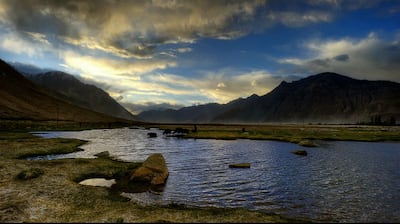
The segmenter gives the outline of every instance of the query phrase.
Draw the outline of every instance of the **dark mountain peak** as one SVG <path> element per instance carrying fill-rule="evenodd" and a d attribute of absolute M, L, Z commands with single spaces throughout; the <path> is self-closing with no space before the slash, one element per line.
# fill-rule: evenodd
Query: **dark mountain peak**
<path fill-rule="evenodd" d="M 289 82 L 282 81 L 279 86 L 278 86 L 271 92 L 274 93 L 284 91 L 291 91 L 291 92 L 295 89 L 307 89 L 311 88 L 315 90 L 316 89 L 325 89 L 338 88 L 346 86 L 352 85 L 363 81 L 361 80 L 354 79 L 346 76 L 331 72 L 325 72 L 314 75 L 309 76 L 305 78 L 288 83 Z"/>
<path fill-rule="evenodd" d="M 323 72 L 325 73 L 321 73 L 314 75 L 310 76 L 306 78 L 299 80 L 300 81 L 305 80 L 303 81 L 320 82 L 342 82 L 355 81 L 355 79 L 339 74 L 331 72 Z"/>
<path fill-rule="evenodd" d="M 8 62 L 9 64 L 22 74 L 25 75 L 29 75 L 43 73 L 48 71 L 52 71 L 50 69 L 40 68 L 35 66 L 31 64 L 27 64 L 18 62 Z"/>
<path fill-rule="evenodd" d="M 79 83 L 80 81 L 74 76 L 64 72 L 58 71 L 50 71 L 48 72 L 42 73 L 34 75 L 32 76 L 35 76 L 41 79 L 51 79 L 55 81 L 55 80 L 60 81 L 66 81 L 70 82 Z"/>
<path fill-rule="evenodd" d="M 25 82 L 23 75 L 21 74 L 13 67 L 6 62 L 0 59 L 0 79 L 2 79 L 1 83 L 0 81 L 0 86 L 5 86 L 1 88 L 3 88 L 8 87 L 6 88 L 11 88 L 12 86 L 12 84 L 21 82 L 22 83 L 28 86 L 31 86 L 32 84 L 28 82 Z"/>
<path fill-rule="evenodd" d="M 1 76 L 6 77 L 4 76 L 9 76 L 18 74 L 18 73 L 14 68 L 4 61 L 0 59 L 0 68 L 2 72 L 1 71 Z"/>
<path fill-rule="evenodd" d="M 293 83 L 289 83 L 283 80 L 282 82 L 281 80 L 281 83 L 271 91 L 275 91 L 273 90 L 277 89 L 288 86 L 289 85 Z M 296 82 L 295 80 L 294 82 Z"/>
<path fill-rule="evenodd" d="M 47 72 L 41 73 L 41 74 L 49 76 L 53 75 L 57 75 L 61 77 L 72 77 L 70 76 L 74 77 L 73 76 L 64 72 L 60 71 L 49 71 Z"/>
<path fill-rule="evenodd" d="M 259 97 L 257 94 L 253 94 L 246 99 L 254 99 Z"/>
<path fill-rule="evenodd" d="M 331 72 L 322 72 L 324 73 L 320 73 L 315 75 L 308 76 L 311 77 L 327 78 L 337 78 L 341 77 L 344 78 L 342 77 L 348 78 L 348 77 L 337 73 Z"/>
<path fill-rule="evenodd" d="M 348 82 L 355 81 L 355 79 L 342 75 L 332 72 L 323 72 L 325 73 L 321 73 L 314 75 L 313 75 L 297 80 L 290 82 L 285 81 L 283 80 L 272 92 L 275 90 L 280 89 L 284 89 L 289 88 L 295 86 L 302 86 L 320 84 L 331 84 L 341 82 Z"/>

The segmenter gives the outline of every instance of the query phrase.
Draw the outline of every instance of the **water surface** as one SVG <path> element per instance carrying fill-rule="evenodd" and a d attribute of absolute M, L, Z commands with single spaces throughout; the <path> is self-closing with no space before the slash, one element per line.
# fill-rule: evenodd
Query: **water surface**
<path fill-rule="evenodd" d="M 104 151 L 109 151 L 111 155 L 126 161 L 144 161 L 151 153 L 162 153 L 166 160 L 170 173 L 164 192 L 160 196 L 148 193 L 134 194 L 123 194 L 139 203 L 177 203 L 191 206 L 244 207 L 248 209 L 280 214 L 295 218 L 310 218 L 316 221 L 339 222 L 400 222 L 400 143 L 391 143 L 387 142 L 375 143 L 339 141 L 335 142 L 320 142 L 320 148 L 305 148 L 291 143 L 271 141 L 243 140 L 183 139 L 179 138 L 163 137 L 161 129 L 133 129 L 123 128 L 72 132 L 53 132 L 36 134 L 45 137 L 53 137 L 76 138 L 91 141 L 81 147 L 84 151 L 58 156 L 47 156 L 46 159 L 83 157 L 94 158 L 94 154 Z M 232 169 L 227 167 L 232 163 L 251 163 L 251 169 Z M 298 156 L 290 152 L 299 149 L 306 149 L 309 156 Z M 158 138 L 148 138 L 147 132 L 157 132 Z"/>

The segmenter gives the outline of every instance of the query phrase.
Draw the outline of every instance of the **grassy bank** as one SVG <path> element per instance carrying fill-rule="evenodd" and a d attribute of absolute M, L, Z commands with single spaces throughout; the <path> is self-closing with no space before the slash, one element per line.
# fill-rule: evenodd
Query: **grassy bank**
<path fill-rule="evenodd" d="M 78 146 L 85 142 L 73 139 L 43 139 L 24 132 L 0 132 L 0 222 L 203 222 L 281 222 L 300 221 L 296 220 L 285 219 L 280 216 L 250 211 L 243 209 L 189 208 L 173 204 L 166 206 L 140 206 L 117 195 L 113 192 L 106 188 L 79 185 L 77 182 L 86 178 L 94 177 L 117 178 L 137 168 L 140 164 L 117 161 L 106 158 L 88 159 L 66 159 L 47 161 L 32 161 L 21 159 L 28 156 L 48 154 L 65 153 L 77 150 Z"/>
<path fill-rule="evenodd" d="M 241 139 L 270 140 L 284 141 L 296 143 L 299 143 L 304 140 L 327 140 L 350 141 L 400 141 L 400 126 L 376 126 L 354 125 L 220 125 L 206 124 L 202 125 L 186 124 L 182 125 L 174 124 L 165 124 L 156 126 L 162 129 L 169 129 L 173 130 L 178 127 L 190 130 L 186 138 L 228 139 L 226 140 Z"/>
<path fill-rule="evenodd" d="M 0 131 L 16 130 L 21 131 L 33 131 L 37 130 L 42 131 L 50 130 L 48 131 L 61 130 L 84 130 L 93 129 L 114 128 L 125 127 L 129 126 L 138 125 L 143 125 L 146 123 L 134 121 L 118 122 L 87 122 L 65 121 L 59 121 L 49 120 L 45 121 L 33 120 L 8 120 L 0 119 Z"/>

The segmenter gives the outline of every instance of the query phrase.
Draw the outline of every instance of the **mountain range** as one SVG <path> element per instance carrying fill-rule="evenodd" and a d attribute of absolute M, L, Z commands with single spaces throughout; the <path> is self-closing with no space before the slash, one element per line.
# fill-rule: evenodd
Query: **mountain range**
<path fill-rule="evenodd" d="M 246 98 L 240 98 L 225 104 L 212 103 L 176 109 L 142 111 L 138 116 L 134 116 L 118 103 L 103 90 L 93 85 L 84 84 L 73 76 L 63 72 L 39 70 L 34 67 L 26 67 L 16 66 L 16 69 L 5 62 L 0 59 L 0 119 L 64 120 L 81 121 L 102 121 L 137 120 L 156 123 L 333 123 L 337 124 L 344 123 L 393 124 L 400 120 L 400 84 L 395 82 L 359 80 L 338 74 L 327 72 L 314 75 L 289 83 L 284 81 L 278 86 L 267 94 L 260 96 L 254 94 Z M 40 72 L 39 74 L 28 74 L 33 71 Z M 21 68 L 20 72 L 15 70 Z"/>
<path fill-rule="evenodd" d="M 225 104 L 218 104 L 214 103 L 182 108 L 178 110 L 146 111 L 139 114 L 138 120 L 165 123 L 332 123 L 336 124 L 345 123 L 396 123 L 400 118 L 400 84 L 388 81 L 377 81 L 359 80 L 338 74 L 327 72 L 311 76 L 289 83 L 284 81 L 270 92 L 262 96 L 253 95 L 245 99 L 240 98 Z"/>
<path fill-rule="evenodd" d="M 68 102 L 59 97 L 45 88 L 34 83 L 29 80 L 7 63 L 0 59 L 0 119 L 17 120 L 55 120 L 87 122 L 125 122 L 127 120 L 111 116 L 84 108 Z"/>

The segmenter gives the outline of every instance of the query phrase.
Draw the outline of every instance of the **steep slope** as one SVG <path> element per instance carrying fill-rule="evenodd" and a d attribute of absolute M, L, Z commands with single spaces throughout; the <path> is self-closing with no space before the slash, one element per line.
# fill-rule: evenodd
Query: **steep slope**
<path fill-rule="evenodd" d="M 63 120 L 89 122 L 110 122 L 121 121 L 123 120 L 85 109 L 71 104 L 51 96 L 50 96 L 46 90 L 38 86 L 30 81 L 5 62 L 0 59 L 0 119 L 18 119 L 41 120 Z"/>
<path fill-rule="evenodd" d="M 189 113 L 183 113 L 187 108 L 183 108 L 175 112 L 181 114 L 175 117 L 173 111 L 169 111 L 170 116 L 176 120 L 168 120 L 168 122 L 175 122 L 182 121 L 180 117 L 185 117 L 185 122 L 237 123 L 255 123 L 274 122 L 307 123 L 311 122 L 330 123 L 349 123 L 368 122 L 377 118 L 383 122 L 396 120 L 400 121 L 400 84 L 395 82 L 358 80 L 334 73 L 320 73 L 291 83 L 283 82 L 277 87 L 269 93 L 260 97 L 255 95 L 245 99 L 238 99 L 223 105 L 216 105 L 207 113 L 215 115 L 211 118 L 209 117 L 201 117 L 197 116 L 196 119 L 190 117 L 198 111 L 194 107 Z M 151 118 L 154 120 L 164 117 L 164 112 L 153 112 Z M 147 111 L 138 115 L 138 117 L 146 120 Z"/>
<path fill-rule="evenodd" d="M 56 71 L 51 72 L 49 72 L 31 75 L 26 75 L 30 80 L 39 85 L 55 92 L 54 96 L 58 97 L 70 103 L 101 113 L 107 114 L 108 115 L 134 121 L 135 117 L 123 107 L 119 104 L 103 90 L 93 85 L 85 84 L 80 81 L 70 74 Z"/>

